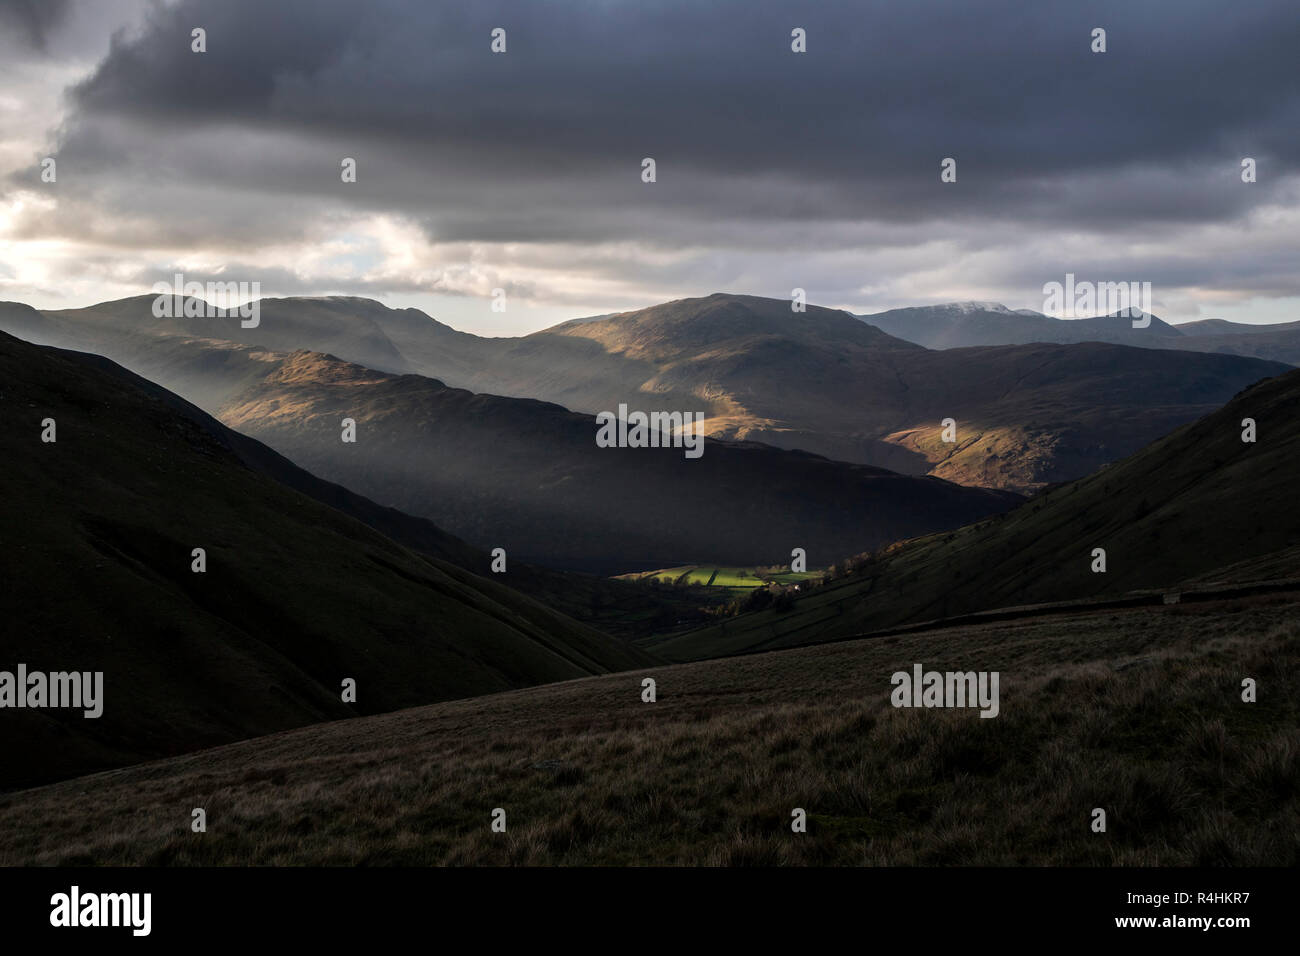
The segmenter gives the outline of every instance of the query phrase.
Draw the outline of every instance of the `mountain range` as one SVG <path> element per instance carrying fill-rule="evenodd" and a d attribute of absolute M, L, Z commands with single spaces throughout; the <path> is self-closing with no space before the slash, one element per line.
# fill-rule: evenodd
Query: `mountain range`
<path fill-rule="evenodd" d="M 243 390 L 264 380 L 276 353 L 304 350 L 329 355 L 376 371 L 424 376 L 470 392 L 546 401 L 590 415 L 626 404 L 632 409 L 697 411 L 705 415 L 705 433 L 722 440 L 748 440 L 911 475 L 930 475 L 966 485 L 1026 493 L 1089 473 L 1217 407 L 1246 385 L 1287 366 L 1256 358 L 1101 343 L 1067 345 L 1041 342 L 980 348 L 929 349 L 887 333 L 845 312 L 812 306 L 796 314 L 788 301 L 717 294 L 560 325 L 522 338 L 485 338 L 457 332 L 414 309 L 392 310 L 370 300 L 337 297 L 262 300 L 259 326 L 243 329 L 236 318 L 156 319 L 148 295 L 69 311 L 0 315 L 0 326 L 44 341 L 103 353 L 219 415 Z M 955 421 L 955 442 L 944 441 L 942 422 Z M 1152 321 L 1162 341 L 1181 339 Z M 1033 317 L 1006 312 L 1015 322 Z"/>
<path fill-rule="evenodd" d="M 1145 348 L 1182 350 L 1240 355 L 1300 366 L 1300 322 L 1264 324 L 1235 323 L 1215 318 L 1173 325 L 1145 312 L 1137 317 L 1151 320 L 1144 328 L 1134 328 L 1131 316 L 1115 314 L 1075 319 L 1060 319 L 1030 310 L 1012 310 L 996 302 L 964 302 L 922 307 L 901 308 L 858 317 L 864 322 L 899 338 L 934 349 L 1025 344 L 1034 342 L 1061 343 L 1104 342 Z"/>

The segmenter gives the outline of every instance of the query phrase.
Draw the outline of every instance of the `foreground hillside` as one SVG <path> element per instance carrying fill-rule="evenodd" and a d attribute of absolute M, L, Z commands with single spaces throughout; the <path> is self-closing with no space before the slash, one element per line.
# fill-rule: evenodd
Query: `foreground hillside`
<path fill-rule="evenodd" d="M 1300 369 L 1249 387 L 1220 410 L 1178 430 L 1123 461 L 1086 478 L 1045 492 L 1008 514 L 946 534 L 907 543 L 879 556 L 830 588 L 799 598 L 789 610 L 755 612 L 710 628 L 652 643 L 668 659 L 694 659 L 858 634 L 898 624 L 938 619 L 994 608 L 1120 595 L 1138 588 L 1175 590 L 1194 580 L 1202 586 L 1226 575 L 1240 582 L 1253 565 L 1256 579 L 1300 577 L 1300 515 L 1294 485 L 1300 454 Z M 1256 442 L 1242 442 L 1243 420 L 1255 420 Z M 1094 572 L 1094 549 L 1105 550 L 1106 572 Z"/>
<path fill-rule="evenodd" d="M 1219 406 L 1240 389 L 1287 366 L 1252 358 L 1106 344 L 1025 344 L 983 349 L 929 350 L 884 332 L 842 311 L 811 306 L 797 314 L 786 300 L 719 293 L 557 326 L 522 338 L 483 338 L 458 332 L 415 310 L 391 310 L 372 300 L 339 297 L 263 300 L 259 326 L 242 329 L 237 318 L 156 319 L 148 295 L 83 309 L 36 314 L 44 324 L 34 332 L 32 315 L 4 317 L 17 331 L 104 354 L 214 412 L 240 390 L 258 381 L 266 352 L 319 351 L 378 371 L 421 374 L 473 392 L 546 401 L 589 415 L 627 402 L 632 409 L 698 411 L 706 415 L 705 433 L 718 438 L 751 440 L 908 474 L 929 474 L 965 485 L 1027 492 L 1090 473 Z M 1155 321 L 1142 343 L 1194 341 Z M 950 417 L 958 424 L 954 443 L 942 441 L 941 423 Z M 669 562 L 704 558 L 677 554 Z"/>
<path fill-rule="evenodd" d="M 0 789 L 180 752 L 293 726 L 638 666 L 651 659 L 644 653 L 557 613 L 507 587 L 398 545 L 366 525 L 271 477 L 276 469 L 289 481 L 308 483 L 304 473 L 160 389 L 98 359 L 41 348 L 0 333 L 0 513 L 5 531 L 0 598 L 0 669 L 103 671 L 104 716 L 89 720 L 70 710 L 0 710 Z M 357 681 L 356 704 L 341 702 L 343 679 Z M 194 548 L 205 549 L 206 571 L 192 571 Z M 45 420 L 54 420 L 56 442 L 41 441 Z M 453 540 L 430 528 L 432 547 Z M 335 488 L 345 507 L 363 501 Z"/>
<path fill-rule="evenodd" d="M 1087 613 L 849 643 L 593 678 L 308 728 L 0 798 L 0 864 L 441 864 L 1298 865 L 1300 816 L 1300 605 L 1296 594 L 1205 605 Z M 889 705 L 890 675 L 919 663 L 936 670 L 999 670 L 1000 716 L 984 720 L 975 710 L 895 709 Z M 650 674 L 658 681 L 658 702 L 641 702 L 641 680 Z M 1258 703 L 1240 701 L 1242 677 L 1258 681 Z M 807 810 L 807 833 L 790 832 L 793 808 Z M 207 811 L 207 833 L 189 830 L 194 807 Z M 1107 832 L 1091 832 L 1092 811 L 1107 811 Z M 496 808 L 506 811 L 506 833 L 489 830 Z"/>

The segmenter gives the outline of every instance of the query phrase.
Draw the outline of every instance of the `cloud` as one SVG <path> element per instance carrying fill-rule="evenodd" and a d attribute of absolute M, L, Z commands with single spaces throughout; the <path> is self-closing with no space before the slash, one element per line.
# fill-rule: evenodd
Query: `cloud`
<path fill-rule="evenodd" d="M 571 303 L 575 294 L 630 299 L 649 294 L 820 288 L 828 304 L 894 305 L 899 294 L 934 298 L 959 289 L 1008 300 L 1092 263 L 1175 284 L 1188 303 L 1198 287 L 1300 296 L 1277 262 L 1300 251 L 1300 239 L 1269 230 L 1273 248 L 1258 248 L 1259 224 L 1287 214 L 1300 178 L 1293 133 L 1300 121 L 1300 89 L 1292 66 L 1300 28 L 1290 0 L 1231 6 L 1207 0 L 1170 5 L 1007 0 L 923 3 L 761 0 L 461 4 L 379 0 L 363 4 L 333 0 L 182 0 L 150 7 L 136 30 L 119 34 L 94 69 L 71 88 L 57 138 L 57 209 L 11 218 L 11 242 L 54 236 L 79 248 L 116 249 L 145 271 L 188 256 L 241 263 L 278 262 L 285 289 L 315 282 L 358 291 L 381 287 L 475 296 L 489 282 L 510 283 L 539 302 Z M 375 243 L 367 257 L 320 258 L 310 249 L 381 224 L 405 240 Z M 39 189 L 33 166 L 10 174 L 8 191 Z M 958 182 L 940 183 L 940 159 L 957 158 Z M 1240 161 L 1258 159 L 1259 182 L 1241 183 Z M 1108 53 L 1090 52 L 1091 30 L 1107 29 Z M 357 159 L 357 183 L 340 182 L 342 158 Z M 789 50 L 793 27 L 807 30 L 808 53 Z M 508 53 L 488 49 L 494 27 L 507 30 Z M 645 156 L 657 159 L 658 182 L 639 179 Z M 190 52 L 195 27 L 207 32 L 207 53 Z"/>
<path fill-rule="evenodd" d="M 26 42 L 38 50 L 44 50 L 51 30 L 67 15 L 70 0 L 0 0 L 0 24 L 15 32 Z"/>

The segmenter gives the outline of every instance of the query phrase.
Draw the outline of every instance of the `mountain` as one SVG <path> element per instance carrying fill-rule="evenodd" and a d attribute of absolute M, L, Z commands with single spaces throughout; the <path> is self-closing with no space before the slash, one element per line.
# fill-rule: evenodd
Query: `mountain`
<path fill-rule="evenodd" d="M 762 612 L 652 645 L 670 659 L 696 658 L 850 635 L 891 626 L 1014 606 L 1121 596 L 1138 589 L 1172 590 L 1259 578 L 1300 578 L 1300 510 L 1295 506 L 1294 471 L 1300 456 L 1300 369 L 1250 386 L 1219 410 L 1177 430 L 1117 464 L 1075 482 L 1050 489 L 1009 513 L 950 533 L 909 542 L 867 563 L 859 573 L 801 598 L 783 613 Z M 1256 421 L 1257 442 L 1242 442 L 1244 419 Z M 1095 548 L 1106 550 L 1106 573 L 1092 572 Z"/>
<path fill-rule="evenodd" d="M 1068 320 L 1058 319 L 1028 310 L 1013 311 L 998 303 L 952 303 L 944 305 L 897 309 L 858 318 L 894 336 L 935 349 L 1023 344 L 1037 342 L 1062 343 L 1102 342 L 1148 348 L 1206 352 L 1258 358 L 1294 366 L 1300 365 L 1300 322 L 1253 325 L 1215 319 L 1171 325 L 1153 315 L 1147 328 L 1132 328 L 1132 318 L 1119 314 Z"/>
<path fill-rule="evenodd" d="M 1253 323 L 1233 322 L 1221 319 L 1207 319 L 1178 324 L 1175 328 L 1184 335 L 1199 336 L 1209 336 L 1227 334 L 1268 334 L 1276 332 L 1300 330 L 1300 322 L 1268 323 Z"/>
<path fill-rule="evenodd" d="M 130 308 L 104 310 L 102 318 L 51 313 L 50 321 L 149 377 L 202 403 L 230 426 L 259 438 L 308 469 L 400 510 L 431 519 L 482 549 L 505 546 L 510 560 L 608 574 L 702 560 L 747 564 L 788 562 L 794 546 L 814 555 L 852 551 L 955 525 L 1012 506 L 1016 496 L 962 488 L 805 454 L 731 442 L 711 444 L 702 460 L 687 460 L 682 449 L 601 449 L 595 445 L 595 419 L 550 404 L 469 393 L 417 376 L 394 376 L 313 353 L 288 355 L 220 338 L 133 330 Z M 253 334 L 232 318 L 174 321 L 183 330 L 192 327 L 213 336 Z M 881 340 L 902 350 L 923 352 L 836 314 L 863 341 Z M 364 425 L 355 455 L 340 440 L 339 423 L 346 416 Z M 662 513 L 691 515 L 689 522 L 665 523 Z M 548 586 L 545 595 L 563 595 L 567 588 Z M 561 337 L 587 351 L 593 343 Z M 665 409 L 666 399 L 658 394 L 653 409 Z"/>
<path fill-rule="evenodd" d="M 999 487 L 1024 492 L 1091 472 L 1221 404 L 1243 386 L 1282 369 L 1281 365 L 1088 344 L 1070 347 L 1044 345 L 941 351 L 911 347 L 899 339 L 863 326 L 845 312 L 811 307 L 806 314 L 791 313 L 788 302 L 745 296 L 715 295 L 618 315 L 599 321 L 563 325 L 523 340 L 548 344 L 561 335 L 600 345 L 600 357 L 644 364 L 623 389 L 707 401 L 711 435 L 746 438 L 913 474 L 928 474 L 971 486 Z M 941 424 L 947 417 L 957 421 L 956 442 L 944 443 Z M 580 381 L 592 387 L 601 376 L 590 375 Z"/>
<path fill-rule="evenodd" d="M 1300 366 L 1300 322 L 1261 324 L 1234 323 L 1223 320 L 1206 320 L 1176 326 L 1184 336 L 1178 347 L 1210 352 L 1248 356 L 1283 362 L 1293 366 Z"/>
<path fill-rule="evenodd" d="M 1095 342 L 1170 349 L 1170 340 L 1180 337 L 1178 329 L 1153 316 L 1148 328 L 1134 329 L 1130 317 L 1114 315 L 1072 320 L 1062 320 L 1029 310 L 1011 310 L 998 303 L 965 302 L 923 307 L 901 308 L 859 317 L 862 321 L 891 335 L 934 349 L 1043 343 L 1065 344 Z"/>
<path fill-rule="evenodd" d="M 1012 507 L 1018 496 L 839 462 L 759 444 L 707 440 L 699 458 L 688 458 L 684 448 L 599 448 L 595 419 L 548 403 L 477 394 L 424 377 L 388 375 L 318 353 L 298 352 L 284 357 L 265 378 L 228 401 L 219 412 L 225 424 L 267 443 L 308 469 L 404 511 L 423 516 L 485 548 L 503 547 L 509 559 L 601 573 L 657 568 L 696 559 L 735 564 L 788 563 L 793 547 L 803 547 L 813 560 L 944 528 Z M 342 442 L 341 423 L 346 417 L 356 423 L 356 443 Z"/>
<path fill-rule="evenodd" d="M 52 327 L 42 314 L 30 306 L 22 303 L 12 302 L 0 302 L 0 329 L 34 344 L 49 344 L 61 335 L 60 331 Z"/>
<path fill-rule="evenodd" d="M 408 549 L 317 499 L 333 496 L 350 511 L 382 508 L 321 482 L 179 399 L 98 357 L 38 347 L 0 333 L 0 496 L 6 533 L 0 670 L 104 672 L 104 715 L 91 720 L 65 710 L 5 709 L 0 744 L 1 787 L 8 788 L 327 720 L 642 666 L 651 659 L 643 652 L 561 615 L 505 585 Z M 422 544 L 431 551 L 454 550 L 464 544 L 428 525 Z M 344 678 L 357 680 L 357 702 L 345 705 L 340 697 Z M 192 549 L 206 549 L 206 572 L 192 571 Z M 45 419 L 54 419 L 56 442 L 42 442 Z"/>
<path fill-rule="evenodd" d="M 368 299 L 353 297 L 298 297 L 286 299 L 268 298 L 259 300 L 259 323 L 245 330 L 237 313 L 196 316 L 169 316 L 158 318 L 153 313 L 154 295 L 142 295 L 79 309 L 47 311 L 43 314 L 50 324 L 76 336 L 92 335 L 111 340 L 123 335 L 150 336 L 180 332 L 190 337 L 255 344 L 266 349 L 293 351 L 309 340 L 319 350 L 354 356 L 353 360 L 373 368 L 397 372 L 415 371 L 387 336 L 384 326 L 400 322 L 402 313 Z"/>
<path fill-rule="evenodd" d="M 699 602 L 673 591 L 649 589 L 606 577 L 559 572 L 514 560 L 503 573 L 492 573 L 492 580 L 504 583 L 563 613 L 620 637 L 636 637 L 699 615 Z M 366 524 L 404 546 L 478 574 L 488 574 L 493 560 L 488 552 L 446 532 L 428 520 L 374 502 L 304 470 L 262 444 L 231 431 L 229 445 L 246 465 Z M 130 338 L 130 348 L 115 348 L 115 356 L 175 388 L 180 388 L 217 410 L 233 393 L 265 376 L 278 354 L 218 340 L 162 335 Z M 150 381 L 132 376 L 139 387 L 189 410 L 189 403 Z M 99 365 L 109 373 L 123 371 L 105 358 Z M 97 357 L 85 354 L 83 361 L 95 361 Z"/>
<path fill-rule="evenodd" d="M 414 370 L 452 386 L 505 397 L 536 398 L 589 414 L 617 409 L 701 411 L 707 433 L 719 439 L 751 440 L 913 475 L 929 474 L 964 484 L 1026 492 L 1086 474 L 1218 406 L 1249 383 L 1282 370 L 1282 365 L 1253 359 L 1097 345 L 1030 344 L 1013 347 L 931 350 L 887 334 L 844 312 L 811 306 L 796 314 L 787 301 L 719 294 L 573 322 L 520 338 L 484 338 L 457 332 L 415 310 L 392 310 L 364 299 L 268 299 L 258 327 L 244 330 L 236 318 L 153 319 L 149 297 L 43 315 L 68 346 L 101 352 L 214 412 L 267 376 L 282 350 L 320 351 L 382 371 Z M 1008 323 L 1072 324 L 979 303 L 952 310 L 968 318 L 988 314 Z M 1183 341 L 1157 319 L 1152 322 L 1150 341 Z M 956 443 L 942 441 L 941 421 L 957 421 Z M 1089 326 L 1105 330 L 1129 320 L 1097 320 Z"/>

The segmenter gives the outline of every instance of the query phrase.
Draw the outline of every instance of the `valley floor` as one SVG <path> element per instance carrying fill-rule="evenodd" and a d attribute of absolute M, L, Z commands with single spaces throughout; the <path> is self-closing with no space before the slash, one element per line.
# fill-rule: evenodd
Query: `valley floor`
<path fill-rule="evenodd" d="M 1297 865 L 1300 861 L 1300 594 L 1283 594 L 1187 605 L 1086 612 L 932 631 L 623 673 L 320 725 L 0 797 L 0 864 L 359 865 L 493 864 L 1084 865 Z M 982 720 L 977 710 L 893 709 L 889 676 L 918 662 L 928 670 L 997 670 L 1001 676 L 1001 716 Z M 206 809 L 207 833 L 191 833 L 191 810 Z M 792 809 L 807 810 L 807 833 L 791 833 Z M 658 702 L 642 703 L 642 679 L 657 680 Z M 1240 700 L 1246 676 L 1258 684 L 1258 703 Z M 1106 809 L 1107 832 L 1091 832 L 1092 810 Z M 506 833 L 490 830 L 495 808 L 506 810 Z"/>

